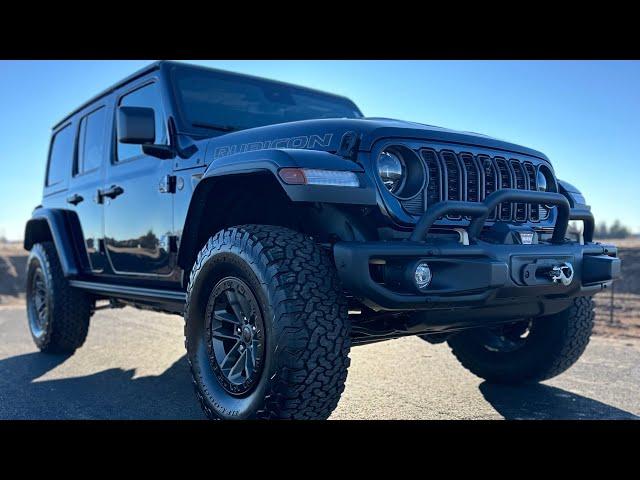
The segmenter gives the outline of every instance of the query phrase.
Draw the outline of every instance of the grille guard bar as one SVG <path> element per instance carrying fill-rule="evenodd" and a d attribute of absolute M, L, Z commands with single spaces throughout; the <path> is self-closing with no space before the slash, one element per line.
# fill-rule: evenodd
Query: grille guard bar
<path fill-rule="evenodd" d="M 584 227 L 583 236 L 585 242 L 592 242 L 595 230 L 595 222 L 594 217 L 590 210 L 584 209 L 571 209 L 570 220 L 582 220 L 584 223 Z"/>
<path fill-rule="evenodd" d="M 458 201 L 447 201 L 439 202 L 428 208 L 417 223 L 409 239 L 411 241 L 422 241 L 428 231 L 437 219 L 447 214 L 455 214 L 468 216 L 472 218 L 467 231 L 471 241 L 478 237 L 487 219 L 491 213 L 500 203 L 509 202 L 516 202 L 554 205 L 558 207 L 558 213 L 551 241 L 555 243 L 564 243 L 569 220 L 583 220 L 585 225 L 584 232 L 585 241 L 591 242 L 593 238 L 594 226 L 594 218 L 590 211 L 585 209 L 571 210 L 568 199 L 560 193 L 527 191 L 512 189 L 502 189 L 491 194 L 479 203 L 474 203 Z"/>

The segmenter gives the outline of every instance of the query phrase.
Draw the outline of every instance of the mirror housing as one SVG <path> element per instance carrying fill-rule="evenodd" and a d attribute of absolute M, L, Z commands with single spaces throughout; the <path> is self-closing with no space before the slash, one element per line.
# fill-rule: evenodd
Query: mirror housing
<path fill-rule="evenodd" d="M 155 114 L 153 108 L 138 107 L 122 106 L 118 108 L 118 118 L 117 127 L 118 141 L 122 143 L 144 145 L 153 144 L 155 140 Z"/>
<path fill-rule="evenodd" d="M 175 154 L 174 149 L 167 145 L 150 145 L 146 144 L 142 146 L 142 151 L 146 154 L 163 160 L 175 158 Z"/>

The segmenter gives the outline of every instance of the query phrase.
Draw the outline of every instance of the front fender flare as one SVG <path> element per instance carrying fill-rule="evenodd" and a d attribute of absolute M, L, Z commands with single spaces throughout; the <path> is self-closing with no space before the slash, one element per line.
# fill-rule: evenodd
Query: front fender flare
<path fill-rule="evenodd" d="M 329 152 L 299 149 L 268 149 L 234 154 L 213 160 L 205 172 L 201 181 L 210 178 L 231 175 L 265 172 L 271 172 L 291 201 L 302 202 L 338 203 L 356 205 L 376 205 L 376 192 L 375 187 L 365 172 L 361 165 Z M 356 174 L 360 183 L 360 187 L 342 187 L 307 185 L 288 185 L 281 180 L 278 174 L 279 169 L 286 168 L 309 168 L 342 171 L 350 171 Z"/>
<path fill-rule="evenodd" d="M 587 206 L 586 201 L 582 193 L 578 188 L 566 181 L 558 179 L 558 183 L 560 191 L 563 194 L 569 199 L 570 205 L 573 208 L 583 208 Z"/>
<path fill-rule="evenodd" d="M 216 159 L 211 163 L 194 189 L 181 234 L 177 264 L 186 269 L 197 248 L 197 235 L 201 222 L 206 220 L 202 218 L 208 200 L 215 190 L 216 186 L 231 176 L 270 175 L 292 202 L 308 202 L 332 204 L 361 205 L 376 205 L 376 190 L 363 168 L 359 164 L 327 152 L 290 149 L 271 149 L 235 154 Z M 354 172 L 359 177 L 360 187 L 341 187 L 298 185 L 287 185 L 279 178 L 278 171 L 284 167 L 295 168 L 313 168 Z"/>

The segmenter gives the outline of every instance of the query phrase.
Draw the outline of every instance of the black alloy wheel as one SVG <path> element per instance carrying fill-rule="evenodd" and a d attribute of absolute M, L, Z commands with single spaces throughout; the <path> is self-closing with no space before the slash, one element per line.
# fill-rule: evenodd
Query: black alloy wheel
<path fill-rule="evenodd" d="M 206 316 L 208 320 L 207 341 L 211 367 L 218 380 L 227 392 L 233 395 L 243 395 L 251 391 L 260 375 L 264 358 L 265 336 L 263 318 L 256 298 L 248 285 L 237 277 L 226 277 L 219 281 L 212 291 L 207 306 Z"/>
<path fill-rule="evenodd" d="M 44 333 L 48 324 L 49 312 L 49 303 L 47 287 L 45 281 L 44 275 L 40 267 L 36 267 L 31 276 L 31 280 L 28 286 L 27 292 L 28 308 L 32 313 L 28 316 L 30 329 L 34 336 L 41 337 Z"/>

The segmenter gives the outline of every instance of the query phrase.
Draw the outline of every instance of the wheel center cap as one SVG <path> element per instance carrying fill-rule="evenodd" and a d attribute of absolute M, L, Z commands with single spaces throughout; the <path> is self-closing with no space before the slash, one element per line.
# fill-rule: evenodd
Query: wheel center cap
<path fill-rule="evenodd" d="M 250 326 L 244 326 L 242 332 L 242 337 L 244 342 L 248 343 L 251 341 L 252 337 L 252 330 Z"/>

